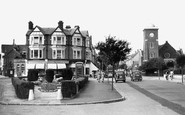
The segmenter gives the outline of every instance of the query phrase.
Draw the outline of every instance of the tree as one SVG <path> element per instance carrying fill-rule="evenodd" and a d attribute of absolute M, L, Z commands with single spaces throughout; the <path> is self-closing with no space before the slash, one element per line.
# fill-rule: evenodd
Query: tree
<path fill-rule="evenodd" d="M 146 62 L 144 62 L 142 66 L 138 68 L 141 70 L 145 71 L 147 73 L 145 74 L 152 73 L 153 73 L 158 70 L 158 73 L 160 73 L 160 71 L 166 68 L 164 60 L 161 58 L 153 58 L 151 59 Z"/>
<path fill-rule="evenodd" d="M 108 64 L 112 65 L 113 69 L 112 85 L 112 91 L 113 89 L 113 80 L 114 76 L 115 64 L 126 59 L 126 57 L 130 52 L 131 50 L 132 49 L 127 46 L 129 45 L 127 41 L 121 40 L 116 40 L 116 39 L 115 35 L 114 37 L 109 35 L 108 38 L 107 36 L 105 42 L 99 42 L 95 48 L 100 51 L 100 55 L 101 53 L 105 58 L 106 56 L 107 65 L 110 65 Z"/>
<path fill-rule="evenodd" d="M 181 68 L 182 80 L 182 84 L 183 82 L 183 70 L 185 66 L 185 55 L 183 54 L 179 55 L 176 59 L 176 62 L 178 67 Z"/>

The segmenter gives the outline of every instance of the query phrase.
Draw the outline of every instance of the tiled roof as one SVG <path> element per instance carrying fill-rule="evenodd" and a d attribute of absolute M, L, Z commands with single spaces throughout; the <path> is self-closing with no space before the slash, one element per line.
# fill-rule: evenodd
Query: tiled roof
<path fill-rule="evenodd" d="M 26 35 L 30 35 L 32 31 L 36 28 L 37 28 L 45 35 L 50 35 L 59 27 L 55 28 L 48 28 L 37 26 L 32 30 L 28 30 L 26 34 Z M 78 28 L 79 27 L 73 27 L 75 28 L 67 29 L 63 29 L 64 34 L 67 35 L 73 35 L 74 33 Z M 88 35 L 88 31 L 80 31 L 82 35 L 82 36 L 87 37 Z"/>

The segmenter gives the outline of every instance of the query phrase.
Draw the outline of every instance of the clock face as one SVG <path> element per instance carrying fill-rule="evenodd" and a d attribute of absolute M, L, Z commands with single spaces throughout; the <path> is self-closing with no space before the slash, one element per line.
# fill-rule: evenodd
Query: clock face
<path fill-rule="evenodd" d="M 150 37 L 154 37 L 154 33 L 150 33 L 149 35 Z"/>

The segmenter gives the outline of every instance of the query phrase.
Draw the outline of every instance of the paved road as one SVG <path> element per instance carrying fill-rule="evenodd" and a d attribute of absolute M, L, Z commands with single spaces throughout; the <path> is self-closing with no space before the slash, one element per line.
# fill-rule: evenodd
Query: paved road
<path fill-rule="evenodd" d="M 176 83 L 166 82 L 166 84 L 164 83 L 165 81 L 154 80 L 150 79 L 152 80 L 145 80 L 142 82 L 136 82 L 132 83 L 129 81 L 126 83 L 117 83 L 116 82 L 115 87 L 120 93 L 126 97 L 126 100 L 121 102 L 112 103 L 106 104 L 97 104 L 83 105 L 53 106 L 29 106 L 9 105 L 0 105 L 0 115 L 13 115 L 11 114 L 18 115 L 31 115 L 35 114 L 40 115 L 54 115 L 52 114 L 59 115 L 110 115 L 121 115 L 119 114 L 135 115 L 178 115 L 178 113 L 171 109 L 166 106 L 162 106 L 162 105 L 159 100 L 159 102 L 150 97 L 150 96 L 146 95 L 146 92 L 142 92 L 142 91 L 138 89 L 136 89 L 141 87 L 144 91 L 148 91 L 149 87 L 154 89 L 156 88 L 153 93 L 158 94 L 162 94 L 158 96 L 163 96 L 163 93 L 160 93 L 160 88 L 163 87 L 163 91 L 165 91 L 165 87 L 166 88 L 168 89 L 164 96 L 164 98 L 167 94 L 167 98 L 171 93 L 174 93 L 174 88 L 171 90 L 167 88 L 168 87 L 172 84 L 177 84 L 175 85 L 183 86 Z M 159 88 L 159 85 L 163 85 L 161 86 Z M 147 90 L 144 89 L 145 87 Z M 176 96 L 171 96 L 174 97 Z"/>

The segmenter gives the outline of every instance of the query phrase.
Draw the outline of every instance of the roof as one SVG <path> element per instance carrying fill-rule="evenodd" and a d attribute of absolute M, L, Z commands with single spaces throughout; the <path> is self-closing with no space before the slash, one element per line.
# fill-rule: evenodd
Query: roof
<path fill-rule="evenodd" d="M 55 28 L 49 28 L 37 26 L 31 30 L 28 30 L 26 34 L 27 35 L 29 36 L 34 30 L 36 28 L 37 28 L 45 35 L 52 35 L 55 30 L 59 28 L 59 26 Z M 74 28 L 66 29 L 65 28 L 61 31 L 63 31 L 65 35 L 73 35 L 76 30 L 79 29 L 79 26 L 75 26 Z M 90 36 L 89 35 L 87 30 L 83 31 L 81 31 L 79 30 L 82 36 L 86 37 Z"/>

